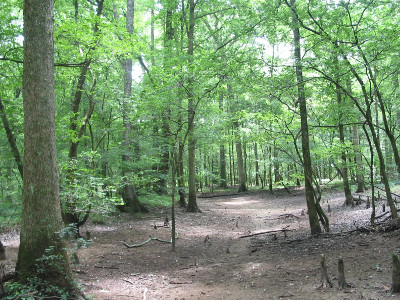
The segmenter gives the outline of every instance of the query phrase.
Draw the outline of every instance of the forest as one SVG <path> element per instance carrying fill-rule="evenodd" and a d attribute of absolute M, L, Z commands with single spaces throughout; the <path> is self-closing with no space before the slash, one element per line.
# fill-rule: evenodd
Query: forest
<path fill-rule="evenodd" d="M 7 299 L 285 299 L 393 299 L 392 294 L 400 293 L 399 229 L 400 175 L 399 137 L 400 133 L 400 2 L 385 0 L 112 0 L 5 0 L 0 3 L 0 117 L 0 297 Z"/>

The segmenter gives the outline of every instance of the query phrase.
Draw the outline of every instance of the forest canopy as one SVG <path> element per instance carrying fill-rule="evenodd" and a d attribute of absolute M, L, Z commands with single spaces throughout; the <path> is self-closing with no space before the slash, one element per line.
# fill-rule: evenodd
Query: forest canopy
<path fill-rule="evenodd" d="M 272 1 L 225 1 L 173 0 L 147 1 L 61 0 L 54 3 L 54 48 L 57 156 L 60 175 L 60 194 L 64 220 L 67 224 L 84 222 L 89 215 L 100 217 L 116 211 L 146 212 L 153 204 L 148 200 L 169 195 L 176 183 L 180 206 L 191 212 L 201 211 L 196 193 L 235 185 L 240 193 L 255 187 L 264 189 L 306 185 L 308 210 L 315 211 L 315 221 L 310 220 L 311 231 L 329 230 L 329 223 L 319 204 L 324 184 L 335 182 L 342 184 L 347 205 L 353 205 L 353 191 L 364 191 L 366 186 L 377 187 L 385 192 L 393 219 L 398 217 L 390 188 L 397 182 L 400 171 L 400 158 L 397 141 L 399 134 L 399 7 L 397 2 L 383 0 L 341 1 L 280 0 Z M 7 0 L 0 3 L 0 56 L 2 89 L 0 93 L 0 109 L 2 118 L 0 170 L 1 226 L 11 226 L 19 222 L 23 171 L 22 158 L 24 151 L 22 76 L 23 68 L 23 9 L 21 1 Z"/>

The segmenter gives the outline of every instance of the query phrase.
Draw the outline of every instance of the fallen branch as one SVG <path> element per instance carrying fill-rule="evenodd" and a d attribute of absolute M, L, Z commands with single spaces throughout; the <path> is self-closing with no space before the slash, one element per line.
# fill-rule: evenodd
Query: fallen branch
<path fill-rule="evenodd" d="M 154 240 L 154 241 L 158 241 L 164 243 L 172 243 L 171 241 L 163 240 L 156 237 L 152 237 L 147 240 L 143 242 L 138 244 L 134 244 L 130 245 L 124 242 L 120 242 L 123 244 L 128 248 L 133 248 L 140 247 Z"/>
<path fill-rule="evenodd" d="M 285 233 L 289 231 L 294 231 L 290 229 L 286 229 L 291 225 L 289 225 L 285 227 L 280 230 L 274 230 L 259 232 L 251 234 L 241 236 L 238 238 L 244 238 L 251 237 L 259 235 L 272 233 L 283 232 Z"/>
<path fill-rule="evenodd" d="M 193 282 L 191 281 L 186 281 L 182 282 L 176 281 L 170 281 L 169 284 L 193 284 Z"/>
<path fill-rule="evenodd" d="M 388 211 L 387 211 L 383 213 L 382 214 L 375 217 L 375 221 L 376 220 L 383 217 L 384 216 L 392 212 Z M 400 209 L 397 209 L 397 212 L 400 212 Z"/>
<path fill-rule="evenodd" d="M 299 219 L 301 218 L 293 214 L 283 214 L 281 215 L 277 216 L 279 217 L 271 218 L 266 218 L 263 220 L 276 220 L 285 219 L 292 218 Z"/>
<path fill-rule="evenodd" d="M 119 268 L 118 267 L 108 266 L 95 266 L 95 268 L 106 269 L 113 269 L 118 270 Z"/>
<path fill-rule="evenodd" d="M 121 279 L 124 281 L 133 285 L 135 285 L 133 282 L 127 279 Z"/>

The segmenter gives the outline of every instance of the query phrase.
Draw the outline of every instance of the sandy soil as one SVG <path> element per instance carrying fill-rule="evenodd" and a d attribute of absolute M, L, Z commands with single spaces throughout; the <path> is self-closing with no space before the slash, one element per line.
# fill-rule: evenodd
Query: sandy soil
<path fill-rule="evenodd" d="M 353 208 L 343 207 L 344 198 L 340 192 L 325 193 L 323 206 L 326 211 L 328 202 L 332 210 L 329 214 L 332 232 L 338 234 L 309 237 L 308 215 L 302 215 L 305 205 L 304 190 L 294 190 L 292 195 L 280 190 L 271 195 L 266 191 L 250 192 L 246 194 L 197 199 L 202 213 L 193 214 L 177 209 L 177 230 L 179 235 L 176 252 L 171 252 L 171 245 L 154 240 L 140 247 L 128 248 L 122 243 L 133 244 L 141 243 L 152 237 L 170 240 L 170 229 L 166 227 L 154 228 L 154 224 L 163 225 L 165 217 L 170 215 L 169 209 L 160 209 L 148 215 L 136 218 L 125 215 L 105 225 L 87 224 L 82 231 L 89 231 L 93 242 L 88 248 L 78 250 L 79 263 L 73 266 L 75 276 L 87 295 L 95 299 L 145 299 L 149 300 L 174 299 L 336 299 L 400 299 L 400 295 L 390 295 L 391 275 L 391 254 L 400 248 L 400 230 L 383 233 L 340 233 L 368 223 L 370 212 L 364 205 Z M 18 235 L 9 233 L 0 237 L 5 245 L 7 253 L 6 269 L 12 269 L 15 265 L 18 242 Z M 333 288 L 320 289 L 320 254 L 325 254 L 329 277 L 334 284 Z M 353 287 L 343 290 L 338 289 L 337 259 L 342 257 L 344 261 L 346 278 Z M 285 237 L 283 232 L 241 238 L 241 236 L 264 231 L 279 230 L 286 227 L 290 230 Z"/>

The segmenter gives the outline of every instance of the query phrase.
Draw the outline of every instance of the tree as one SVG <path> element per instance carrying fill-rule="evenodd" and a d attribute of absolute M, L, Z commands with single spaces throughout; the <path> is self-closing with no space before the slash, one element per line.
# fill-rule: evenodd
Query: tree
<path fill-rule="evenodd" d="M 187 29 L 188 49 L 187 51 L 189 63 L 188 85 L 187 89 L 188 99 L 188 116 L 187 114 L 188 124 L 187 134 L 188 140 L 188 187 L 189 191 L 188 196 L 188 201 L 186 211 L 191 212 L 198 212 L 199 210 L 197 205 L 196 188 L 196 179 L 195 152 L 196 142 L 194 134 L 195 114 L 194 83 L 193 65 L 194 61 L 193 54 L 194 56 L 194 48 L 195 10 L 195 0 L 189 0 L 189 19 Z"/>
<path fill-rule="evenodd" d="M 57 287 L 61 290 L 73 291 L 73 285 L 70 267 L 64 244 L 57 233 L 61 231 L 63 227 L 59 195 L 59 189 L 57 163 L 56 159 L 55 120 L 54 69 L 53 20 L 53 0 L 25 0 L 24 5 L 24 70 L 23 74 L 24 120 L 24 132 L 25 136 L 24 149 L 23 202 L 20 244 L 16 269 L 17 277 L 20 282 L 25 282 L 30 278 L 38 276 L 49 285 Z M 51 264 L 45 266 L 46 272 L 39 273 L 38 259 L 49 254 L 58 259 Z M 55 289 L 52 293 L 56 293 Z"/>
<path fill-rule="evenodd" d="M 122 195 L 125 206 L 132 212 L 148 212 L 148 209 L 140 202 L 134 187 L 133 184 L 128 177 L 130 172 L 128 171 L 130 167 L 129 164 L 132 160 L 131 152 L 133 147 L 132 134 L 133 136 L 133 126 L 130 114 L 130 100 L 132 96 L 132 59 L 128 57 L 123 60 L 123 68 L 124 90 L 122 109 L 123 125 L 124 129 L 123 134 L 123 151 L 122 160 L 123 164 L 122 169 L 122 174 L 124 183 L 122 189 Z M 129 35 L 133 35 L 134 11 L 134 0 L 127 0 L 126 29 Z"/>
<path fill-rule="evenodd" d="M 299 23 L 295 9 L 295 0 L 290 0 L 290 4 L 289 6 L 292 10 L 292 27 L 294 39 L 294 48 L 295 64 L 297 84 L 298 94 L 298 104 L 300 109 L 301 125 L 302 154 L 303 158 L 303 164 L 306 196 L 306 200 L 308 211 L 311 234 L 317 234 L 321 232 L 321 228 L 319 222 L 317 212 L 317 207 L 314 198 L 314 192 L 312 176 L 312 165 L 309 144 L 308 124 L 307 117 L 307 110 L 305 92 L 305 84 L 303 78 L 303 74 L 301 62 L 300 36 Z"/>

